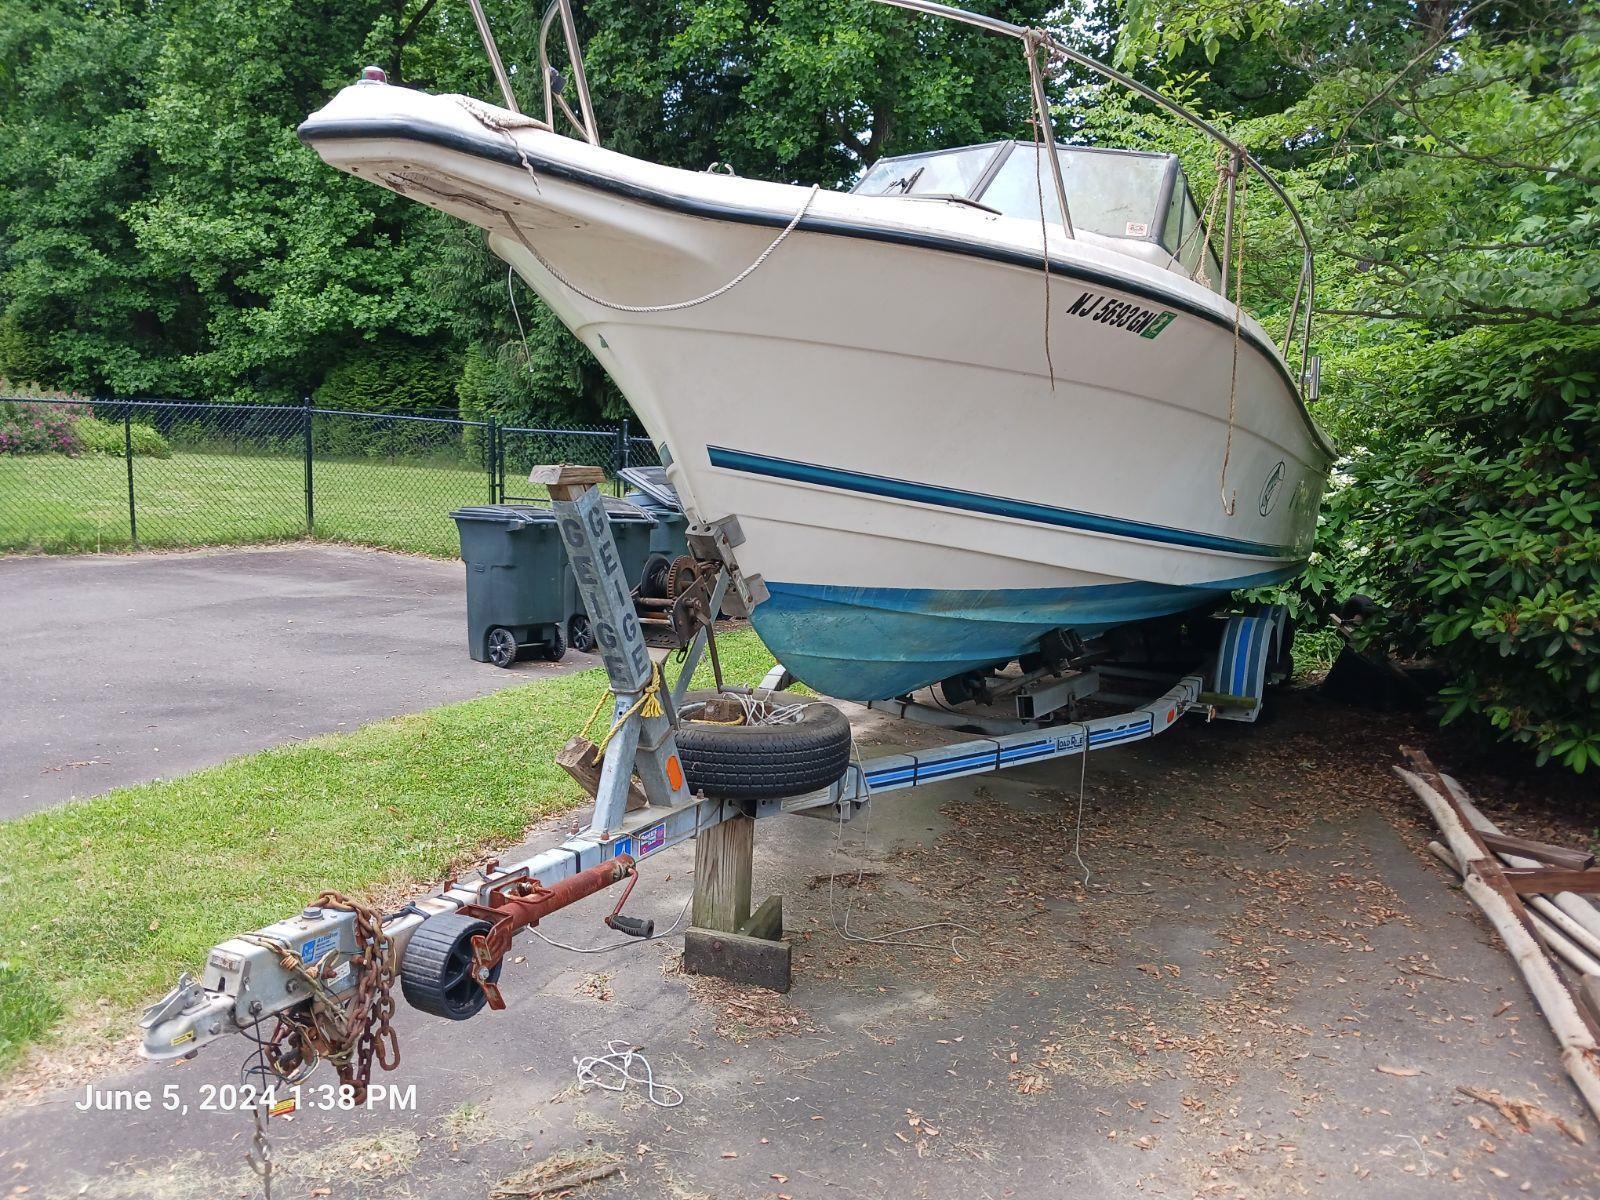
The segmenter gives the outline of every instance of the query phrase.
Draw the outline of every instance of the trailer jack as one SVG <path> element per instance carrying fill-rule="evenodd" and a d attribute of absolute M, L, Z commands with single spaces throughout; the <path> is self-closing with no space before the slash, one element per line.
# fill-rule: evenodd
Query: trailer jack
<path fill-rule="evenodd" d="M 629 883 L 607 923 L 626 933 L 648 936 L 650 924 L 617 915 L 638 875 L 633 857 L 621 854 L 545 887 L 525 865 L 501 872 L 493 860 L 484 867 L 478 898 L 451 912 L 428 917 L 413 933 L 401 967 L 402 992 L 410 1005 L 446 1019 L 463 1020 L 475 1015 L 485 1004 L 497 1011 L 506 1007 L 498 981 L 504 959 L 516 934 L 539 923 L 542 919 L 625 878 Z"/>

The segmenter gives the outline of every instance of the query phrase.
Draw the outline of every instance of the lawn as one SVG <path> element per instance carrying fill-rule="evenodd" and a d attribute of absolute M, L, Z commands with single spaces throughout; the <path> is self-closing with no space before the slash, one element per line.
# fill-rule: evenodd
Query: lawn
<path fill-rule="evenodd" d="M 306 536 L 304 459 L 294 455 L 248 455 L 179 451 L 167 459 L 134 457 L 135 505 L 140 546 L 161 547 L 251 543 Z M 448 513 L 458 506 L 488 502 L 489 482 L 483 469 L 376 459 L 316 460 L 313 469 L 314 536 L 440 556 L 458 553 L 457 533 Z M 0 552 L 64 553 L 120 549 L 130 546 L 126 459 L 108 456 L 0 455 Z"/>
<path fill-rule="evenodd" d="M 326 886 L 359 895 L 437 879 L 488 851 L 517 843 L 531 823 L 585 799 L 575 784 L 553 763 L 555 753 L 582 724 L 605 687 L 603 672 L 593 669 L 332 736 L 252 754 L 181 778 L 123 789 L 0 823 L 0 1071 L 74 1015 L 103 1008 L 118 1032 L 131 1031 L 134 1006 L 168 988 L 182 968 L 198 971 L 211 944 L 293 913 Z M 732 682 L 757 682 L 773 659 L 747 629 L 719 639 L 726 675 Z"/>

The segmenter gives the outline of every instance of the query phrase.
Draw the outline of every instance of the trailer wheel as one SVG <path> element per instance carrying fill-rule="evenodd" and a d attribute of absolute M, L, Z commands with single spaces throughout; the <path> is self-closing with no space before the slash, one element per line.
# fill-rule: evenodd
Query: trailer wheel
<path fill-rule="evenodd" d="M 489 661 L 498 667 L 509 669 L 517 660 L 519 648 L 515 635 L 507 628 L 496 626 L 489 630 L 486 639 L 486 652 Z"/>
<path fill-rule="evenodd" d="M 455 1021 L 467 1020 L 481 1010 L 488 998 L 469 972 L 473 954 L 472 937 L 490 930 L 489 922 L 455 913 L 428 916 L 418 927 L 407 944 L 400 968 L 402 994 L 411 1006 L 432 1015 Z M 491 981 L 498 979 L 502 964 L 497 963 L 490 974 Z"/>
<path fill-rule="evenodd" d="M 702 791 L 709 797 L 731 799 L 778 799 L 805 794 L 830 785 L 842 777 L 850 762 L 851 733 L 847 717 L 837 708 L 822 702 L 804 703 L 798 719 L 784 724 L 729 724 L 695 720 L 692 715 L 715 692 L 690 692 L 680 706 L 691 714 L 680 721 L 676 738 L 687 785 L 691 791 Z"/>

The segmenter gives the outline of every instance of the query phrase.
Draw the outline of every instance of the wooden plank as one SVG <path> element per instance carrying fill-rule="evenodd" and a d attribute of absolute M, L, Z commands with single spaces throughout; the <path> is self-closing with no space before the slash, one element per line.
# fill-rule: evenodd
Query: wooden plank
<path fill-rule="evenodd" d="M 598 466 L 567 464 L 536 465 L 529 474 L 530 483 L 544 486 L 552 497 L 559 500 L 570 500 L 587 487 L 603 485 L 606 479 L 604 470 Z"/>
<path fill-rule="evenodd" d="M 749 920 L 751 912 L 754 819 L 739 814 L 701 833 L 696 838 L 695 876 L 692 905 L 692 925 L 703 930 L 734 932 Z"/>
<path fill-rule="evenodd" d="M 602 767 L 602 757 L 593 743 L 582 737 L 574 737 L 557 753 L 556 762 L 592 797 L 597 796 Z M 626 811 L 632 811 L 645 807 L 649 801 L 637 776 L 630 780 Z"/>
<path fill-rule="evenodd" d="M 1593 854 L 1520 837 L 1486 831 L 1479 831 L 1480 838 L 1488 848 L 1499 854 L 1517 855 L 1568 870 L 1586 870 L 1595 866 L 1597 860 Z"/>
<path fill-rule="evenodd" d="M 1518 894 L 1550 894 L 1564 892 L 1583 894 L 1600 894 L 1600 870 L 1570 870 L 1554 867 L 1533 868 L 1504 868 L 1503 874 L 1508 886 Z"/>
<path fill-rule="evenodd" d="M 739 983 L 763 987 L 779 993 L 788 993 L 792 982 L 791 946 L 785 942 L 747 936 L 737 933 L 691 928 L 685 932 L 684 955 L 684 970 L 692 974 L 709 975 Z"/>
<path fill-rule="evenodd" d="M 772 941 L 780 940 L 783 930 L 782 897 L 779 893 L 768 898 L 737 931 L 741 935 Z"/>

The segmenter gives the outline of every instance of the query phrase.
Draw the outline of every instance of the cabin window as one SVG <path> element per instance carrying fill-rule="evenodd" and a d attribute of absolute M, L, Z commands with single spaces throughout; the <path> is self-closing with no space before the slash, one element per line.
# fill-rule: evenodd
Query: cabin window
<path fill-rule="evenodd" d="M 1062 147 L 1058 150 L 1073 227 L 1108 236 L 1150 240 L 1159 228 L 1158 207 L 1170 157 Z M 1007 215 L 1039 219 L 1041 190 L 1046 220 L 1061 222 L 1051 169 L 1030 143 L 1018 143 L 979 199 Z"/>
<path fill-rule="evenodd" d="M 1000 148 L 993 144 L 952 151 L 883 160 L 875 164 L 854 190 L 857 194 L 875 195 L 950 196 L 969 198 Z"/>

